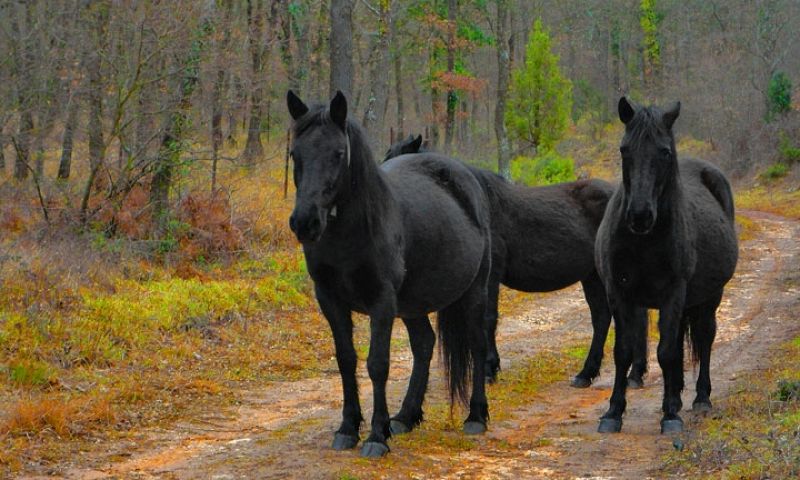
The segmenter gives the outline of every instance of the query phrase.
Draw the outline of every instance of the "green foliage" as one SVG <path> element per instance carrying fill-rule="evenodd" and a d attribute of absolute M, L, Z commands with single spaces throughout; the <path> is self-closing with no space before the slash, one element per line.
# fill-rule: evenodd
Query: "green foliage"
<path fill-rule="evenodd" d="M 549 33 L 543 27 L 541 21 L 537 18 L 527 46 L 525 64 L 513 72 L 509 93 L 509 99 L 506 111 L 505 122 L 511 137 L 518 141 L 530 144 L 536 149 L 551 150 L 563 135 L 569 124 L 572 107 L 572 84 L 561 72 L 558 65 L 559 58 L 553 52 Z"/>
<path fill-rule="evenodd" d="M 661 47 L 658 35 L 659 26 L 663 18 L 661 14 L 657 11 L 657 0 L 641 0 L 640 5 L 640 24 L 643 34 L 642 45 L 644 58 L 650 68 L 656 69 L 660 66 L 661 60 Z"/>
<path fill-rule="evenodd" d="M 767 180 L 774 180 L 783 177 L 788 173 L 789 169 L 788 165 L 782 162 L 778 162 L 770 166 L 760 175 L 762 179 Z"/>
<path fill-rule="evenodd" d="M 785 132 L 781 132 L 780 136 L 779 151 L 785 161 L 789 163 L 800 162 L 800 147 L 793 146 L 789 137 Z"/>
<path fill-rule="evenodd" d="M 556 152 L 551 150 L 542 153 L 534 158 L 520 156 L 515 158 L 511 164 L 511 175 L 513 180 L 532 186 L 566 182 L 575 180 L 574 163 L 572 159 L 568 157 L 562 157 Z"/>
<path fill-rule="evenodd" d="M 776 72 L 771 78 L 768 85 L 767 96 L 767 106 L 766 121 L 770 122 L 776 118 L 776 116 L 787 112 L 791 110 L 791 97 L 792 83 L 788 76 L 783 72 Z"/>

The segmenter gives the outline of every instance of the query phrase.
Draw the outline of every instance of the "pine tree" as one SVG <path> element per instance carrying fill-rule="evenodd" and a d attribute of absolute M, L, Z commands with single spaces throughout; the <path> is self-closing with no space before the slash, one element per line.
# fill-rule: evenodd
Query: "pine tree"
<path fill-rule="evenodd" d="M 569 124 L 572 105 L 572 84 L 561 72 L 558 65 L 559 57 L 553 53 L 549 32 L 542 27 L 541 19 L 536 19 L 526 50 L 526 58 L 524 64 L 513 72 L 505 118 L 505 122 L 513 139 L 529 145 L 537 151 L 546 151 L 552 149 L 562 136 Z"/>

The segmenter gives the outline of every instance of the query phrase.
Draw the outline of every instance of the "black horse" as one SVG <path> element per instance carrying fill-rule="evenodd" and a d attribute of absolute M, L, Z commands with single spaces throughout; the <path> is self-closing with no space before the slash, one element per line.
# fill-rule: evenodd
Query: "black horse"
<path fill-rule="evenodd" d="M 621 146 L 623 181 L 610 201 L 597 236 L 596 263 L 607 292 L 617 331 L 614 353 L 616 374 L 609 410 L 602 416 L 598 430 L 604 432 L 620 432 L 625 407 L 626 373 L 632 359 L 632 348 L 646 332 L 646 324 L 640 321 L 638 312 L 646 308 L 658 308 L 660 337 L 657 354 L 664 380 L 662 433 L 683 431 L 683 423 L 678 413 L 682 407 L 684 335 L 688 330 L 694 359 L 700 366 L 693 409 L 704 411 L 710 410 L 710 353 L 716 330 L 716 310 L 721 300 L 724 287 L 734 273 L 738 254 L 734 222 L 734 208 L 731 187 L 722 173 L 711 164 L 693 158 L 678 161 L 672 127 L 679 114 L 680 102 L 663 111 L 657 107 L 639 107 L 623 97 L 619 102 L 619 117 L 626 127 Z"/>
<path fill-rule="evenodd" d="M 486 370 L 488 381 L 493 382 L 501 365 L 495 337 L 497 328 L 499 285 L 526 292 L 548 292 L 565 288 L 580 281 L 592 316 L 593 340 L 582 370 L 573 378 L 571 385 L 580 388 L 588 387 L 599 372 L 603 356 L 603 350 L 611 320 L 605 289 L 595 269 L 594 260 L 595 237 L 608 201 L 614 190 L 613 186 L 605 181 L 594 179 L 535 187 L 514 184 L 491 172 L 468 166 L 480 181 L 489 198 L 491 211 L 492 249 L 492 268 L 489 279 L 488 300 L 485 323 L 488 351 Z M 642 387 L 647 365 L 647 337 L 639 342 L 629 380 L 632 387 Z M 417 153 L 422 137 L 410 137 L 392 145 L 387 152 L 387 158 L 402 154 Z"/>
<path fill-rule="evenodd" d="M 360 450 L 363 456 L 376 457 L 386 454 L 391 430 L 408 431 L 422 420 L 422 407 L 435 338 L 426 314 L 438 310 L 438 332 L 451 398 L 467 403 L 467 376 L 472 369 L 472 392 L 464 432 L 484 433 L 489 416 L 485 388 L 486 343 L 482 323 L 491 257 L 489 214 L 486 196 L 476 178 L 460 163 L 435 154 L 421 155 L 377 167 L 361 128 L 347 117 L 347 101 L 339 91 L 327 107 L 323 105 L 308 107 L 290 90 L 286 98 L 293 123 L 294 180 L 297 188 L 296 205 L 289 222 L 302 246 L 319 305 L 332 330 L 344 394 L 343 421 L 334 438 L 333 449 L 355 448 L 359 440 L 359 426 L 362 420 L 355 373 L 357 359 L 352 340 L 352 310 L 368 314 L 370 318 L 370 343 L 367 367 L 373 385 L 374 407 L 370 435 Z M 401 316 L 408 330 L 414 362 L 408 390 L 399 414 L 389 421 L 385 388 L 389 370 L 391 330 L 396 316 Z"/>

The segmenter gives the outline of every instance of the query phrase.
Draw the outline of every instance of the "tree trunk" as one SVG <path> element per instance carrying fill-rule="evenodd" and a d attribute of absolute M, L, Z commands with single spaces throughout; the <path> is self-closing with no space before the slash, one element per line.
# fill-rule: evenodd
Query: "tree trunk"
<path fill-rule="evenodd" d="M 507 29 L 509 17 L 508 12 L 508 0 L 497 0 L 497 26 L 496 53 L 498 65 L 497 94 L 494 122 L 494 128 L 497 141 L 498 155 L 498 171 L 504 178 L 510 178 L 510 146 L 505 125 L 505 114 L 509 84 L 510 56 L 511 40 L 507 38 Z"/>
<path fill-rule="evenodd" d="M 69 179 L 71 172 L 71 163 L 73 148 L 74 131 L 79 109 L 79 102 L 75 92 L 73 92 L 69 101 L 67 117 L 62 138 L 62 152 L 58 170 L 57 178 L 63 180 Z"/>
<path fill-rule="evenodd" d="M 352 14 L 355 0 L 330 0 L 330 21 L 331 25 L 330 40 L 330 80 L 329 91 L 331 98 L 337 90 L 342 92 L 351 103 L 353 99 L 353 44 L 352 35 L 353 29 Z"/>
<path fill-rule="evenodd" d="M 373 60 L 371 73 L 370 92 L 364 125 L 368 132 L 373 151 L 379 151 L 383 137 L 386 105 L 389 94 L 389 76 L 391 56 L 390 45 L 390 36 L 391 16 L 389 2 L 383 1 L 380 3 L 377 45 L 377 59 Z"/>
<path fill-rule="evenodd" d="M 266 46 L 262 45 L 263 39 L 264 12 L 262 10 L 262 2 L 258 0 L 248 0 L 247 5 L 247 13 L 249 29 L 249 50 L 251 57 L 252 72 L 251 83 L 252 92 L 250 102 L 250 113 L 247 138 L 243 156 L 243 162 L 245 167 L 252 167 L 258 158 L 263 157 L 263 146 L 260 139 L 262 116 L 263 86 L 263 71 L 264 57 L 267 50 Z"/>
<path fill-rule="evenodd" d="M 447 72 L 451 74 L 454 72 L 456 47 L 455 41 L 457 10 L 458 4 L 457 0 L 448 0 L 448 11 L 447 56 Z M 455 114 L 458 100 L 457 95 L 452 86 L 448 86 L 446 97 L 446 112 L 445 135 L 445 152 L 451 153 L 454 134 L 455 120 Z"/>
<path fill-rule="evenodd" d="M 211 192 L 214 193 L 216 189 L 219 151 L 221 149 L 223 140 L 222 123 L 223 112 L 222 101 L 225 83 L 225 53 L 230 42 L 232 15 L 232 9 L 233 5 L 231 0 L 225 1 L 225 10 L 222 14 L 222 20 L 218 23 L 224 30 L 223 37 L 220 42 L 216 45 L 216 76 L 212 91 L 211 133 L 212 151 Z"/>
<path fill-rule="evenodd" d="M 96 48 L 89 49 L 87 61 L 87 72 L 89 89 L 87 97 L 89 110 L 88 127 L 90 169 L 94 170 L 103 162 L 105 150 L 102 123 L 102 99 L 103 85 L 101 73 L 101 57 L 100 52 L 104 26 L 103 14 L 99 14 L 96 20 L 95 30 L 96 40 Z"/>
<path fill-rule="evenodd" d="M 12 4 L 11 27 L 12 39 L 16 44 L 14 50 L 14 62 L 17 75 L 17 99 L 20 116 L 17 134 L 14 140 L 15 154 L 14 177 L 18 180 L 23 180 L 27 178 L 32 134 L 34 128 L 32 110 L 32 97 L 30 89 L 33 83 L 30 77 L 32 70 L 31 46 L 24 41 L 23 33 L 20 27 L 20 21 L 22 17 L 17 6 Z M 26 9 L 27 17 L 31 16 L 29 10 L 34 7 L 30 4 L 19 6 Z M 28 32 L 30 25 L 26 24 L 24 34 L 32 37 Z"/>
<path fill-rule="evenodd" d="M 402 73 L 401 56 L 400 52 L 396 52 L 394 59 L 395 90 L 396 92 L 396 104 L 397 108 L 396 115 L 396 119 L 398 131 L 398 138 L 403 138 L 405 135 L 405 129 L 404 122 L 405 118 L 403 97 L 402 80 Z"/>

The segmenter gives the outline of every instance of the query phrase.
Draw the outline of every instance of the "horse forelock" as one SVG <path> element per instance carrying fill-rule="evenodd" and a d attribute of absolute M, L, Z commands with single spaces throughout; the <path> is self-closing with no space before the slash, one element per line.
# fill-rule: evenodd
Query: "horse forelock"
<path fill-rule="evenodd" d="M 626 126 L 625 145 L 635 148 L 644 143 L 654 141 L 663 138 L 668 138 L 672 143 L 673 139 L 672 132 L 665 126 L 662 120 L 663 112 L 659 107 L 653 106 L 647 107 L 640 107 L 636 112 L 634 116 Z"/>

